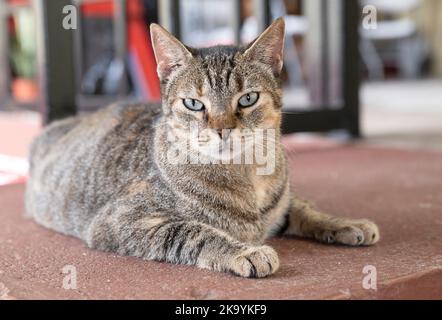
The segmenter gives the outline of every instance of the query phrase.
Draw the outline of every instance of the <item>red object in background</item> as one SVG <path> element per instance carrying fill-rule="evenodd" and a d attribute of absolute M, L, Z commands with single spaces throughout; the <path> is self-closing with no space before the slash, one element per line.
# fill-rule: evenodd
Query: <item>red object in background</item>
<path fill-rule="evenodd" d="M 23 6 L 29 5 L 30 1 L 28 0 L 7 0 L 8 4 L 12 5 Z"/>
<path fill-rule="evenodd" d="M 12 94 L 15 100 L 19 102 L 26 103 L 34 103 L 38 96 L 38 86 L 35 80 L 21 77 L 17 77 L 12 80 L 11 87 Z M 7 24 L 9 36 L 10 35 L 16 36 L 16 24 L 12 15 L 7 18 Z M 30 5 L 29 0 L 7 0 L 9 5 L 26 6 Z"/>
<path fill-rule="evenodd" d="M 127 2 L 128 10 L 128 40 L 130 51 L 134 52 L 134 58 L 138 59 L 138 62 L 142 69 L 142 72 L 144 76 L 145 82 L 148 86 L 147 91 L 149 94 L 150 100 L 157 101 L 161 100 L 160 86 L 156 71 L 156 62 L 150 40 L 150 36 L 148 32 L 148 27 L 145 23 L 143 17 L 143 8 L 139 0 L 131 0 Z"/>
<path fill-rule="evenodd" d="M 137 59 L 135 64 L 142 70 L 132 70 L 137 73 L 132 75 L 133 81 L 137 81 L 136 85 L 142 89 L 139 91 L 145 99 L 152 101 L 159 101 L 161 97 L 159 81 L 156 72 L 156 63 L 149 36 L 148 29 L 143 17 L 144 9 L 140 0 L 129 0 L 127 3 L 127 13 L 128 51 L 133 59 Z M 86 2 L 81 5 L 81 11 L 84 16 L 112 17 L 114 12 L 113 1 L 105 1 L 96 3 L 92 2 Z"/>
<path fill-rule="evenodd" d="M 81 14 L 84 16 L 95 16 L 110 17 L 113 15 L 114 9 L 113 1 L 93 2 L 88 2 L 86 1 L 81 4 Z"/>
<path fill-rule="evenodd" d="M 16 34 L 16 25 L 14 20 L 12 16 L 10 16 L 7 18 L 7 22 L 8 32 L 11 36 L 11 34 L 14 35 Z"/>
<path fill-rule="evenodd" d="M 36 101 L 38 96 L 38 86 L 36 82 L 32 79 L 22 78 L 15 78 L 12 82 L 11 87 L 14 98 L 19 102 L 28 103 L 32 103 Z"/>

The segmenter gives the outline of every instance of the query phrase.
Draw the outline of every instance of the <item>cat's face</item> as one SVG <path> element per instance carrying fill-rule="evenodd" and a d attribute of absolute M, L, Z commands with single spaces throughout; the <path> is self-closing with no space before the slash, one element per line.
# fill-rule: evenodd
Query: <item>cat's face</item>
<path fill-rule="evenodd" d="M 279 130 L 281 118 L 281 92 L 279 78 L 282 66 L 282 54 L 284 38 L 284 22 L 280 18 L 256 40 L 247 46 L 241 48 L 225 46 L 197 49 L 187 48 L 166 31 L 157 25 L 151 27 L 152 40 L 158 64 L 158 74 L 161 80 L 164 112 L 170 129 L 178 139 L 188 139 L 193 149 L 208 155 L 217 155 L 220 148 L 233 148 L 232 140 L 253 141 L 255 133 L 270 129 Z"/>

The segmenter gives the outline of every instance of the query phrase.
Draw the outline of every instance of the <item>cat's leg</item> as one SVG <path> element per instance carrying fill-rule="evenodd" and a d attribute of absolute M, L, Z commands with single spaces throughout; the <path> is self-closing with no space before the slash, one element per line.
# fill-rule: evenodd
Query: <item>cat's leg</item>
<path fill-rule="evenodd" d="M 141 217 L 131 213 L 121 215 L 116 213 L 97 216 L 88 229 L 85 235 L 86 241 L 90 247 L 97 249 L 116 252 L 123 255 L 130 255 L 140 257 L 149 260 L 163 261 L 180 264 L 195 265 L 199 267 L 222 272 L 226 272 L 245 277 L 264 277 L 274 273 L 279 268 L 279 260 L 276 252 L 270 246 L 254 246 L 237 241 L 226 233 L 203 223 L 184 220 L 175 216 L 160 213 Z"/>
<path fill-rule="evenodd" d="M 284 234 L 312 238 L 324 243 L 336 243 L 355 246 L 362 245 L 371 245 L 375 243 L 379 240 L 379 231 L 376 224 L 366 219 L 354 219 L 335 217 L 315 210 L 307 201 L 293 196 L 291 209 L 289 213 L 289 224 L 287 229 Z"/>

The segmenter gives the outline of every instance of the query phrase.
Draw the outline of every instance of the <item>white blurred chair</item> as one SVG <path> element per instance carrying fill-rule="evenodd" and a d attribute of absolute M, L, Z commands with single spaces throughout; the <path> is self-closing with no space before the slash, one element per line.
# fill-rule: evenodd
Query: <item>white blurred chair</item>
<path fill-rule="evenodd" d="M 401 76 L 406 77 L 417 77 L 420 73 L 422 64 L 426 54 L 426 48 L 417 34 L 417 27 L 415 22 L 408 18 L 401 18 L 400 15 L 411 11 L 419 6 L 421 0 L 360 0 L 362 6 L 370 5 L 375 7 L 378 14 L 381 13 L 391 18 L 384 21 L 377 21 L 377 25 L 375 29 L 365 29 L 361 24 L 360 31 L 361 38 L 360 45 L 361 56 L 368 70 L 368 75 L 370 79 L 380 79 L 384 78 L 384 65 L 383 60 L 375 45 L 375 41 L 386 41 L 395 42 L 394 56 L 397 60 Z"/>
<path fill-rule="evenodd" d="M 302 75 L 302 70 L 298 52 L 293 37 L 296 36 L 305 36 L 307 32 L 308 26 L 307 17 L 300 15 L 287 15 L 287 11 L 285 5 L 284 0 L 274 0 L 270 2 L 270 7 L 271 15 L 273 19 L 283 16 L 285 17 L 286 27 L 286 37 L 284 54 L 285 64 L 287 69 L 288 75 L 289 86 L 293 88 L 294 87 L 302 86 L 304 83 Z"/>
<path fill-rule="evenodd" d="M 286 24 L 286 37 L 284 55 L 284 62 L 288 72 L 288 83 L 290 87 L 295 87 L 302 86 L 304 83 L 302 76 L 302 70 L 298 52 L 292 37 L 297 36 L 305 36 L 307 32 L 308 26 L 307 18 L 305 16 L 297 15 L 287 15 L 287 11 L 283 0 L 274 0 L 270 2 L 271 19 L 275 19 L 279 17 L 284 17 Z M 241 40 L 243 43 L 247 43 L 255 39 L 259 34 L 259 26 L 257 18 L 255 16 L 251 16 L 244 21 L 241 34 Z"/>

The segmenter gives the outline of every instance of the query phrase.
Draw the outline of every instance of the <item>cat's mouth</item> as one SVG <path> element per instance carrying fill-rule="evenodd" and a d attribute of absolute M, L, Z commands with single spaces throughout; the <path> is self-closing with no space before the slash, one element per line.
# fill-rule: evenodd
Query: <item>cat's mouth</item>
<path fill-rule="evenodd" d="M 198 139 L 196 144 L 190 144 L 193 150 L 203 156 L 218 160 L 230 160 L 235 159 L 239 157 L 245 152 L 249 149 L 253 147 L 253 137 L 231 136 L 225 140 L 224 139 L 216 138 L 205 137 Z"/>
<path fill-rule="evenodd" d="M 180 159 L 187 159 L 191 163 L 202 163 L 206 164 L 210 163 L 237 164 L 253 164 L 258 163 L 257 157 L 264 157 L 268 154 L 274 154 L 274 144 L 268 142 L 275 141 L 275 136 L 265 130 L 233 129 L 229 132 L 220 134 L 218 130 L 210 130 L 206 129 L 200 131 L 196 130 L 191 131 L 173 130 L 175 138 L 171 140 L 171 150 L 173 160 L 175 160 L 175 151 L 179 149 Z"/>

